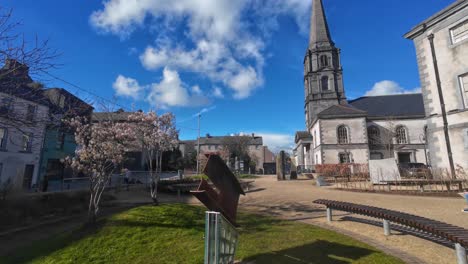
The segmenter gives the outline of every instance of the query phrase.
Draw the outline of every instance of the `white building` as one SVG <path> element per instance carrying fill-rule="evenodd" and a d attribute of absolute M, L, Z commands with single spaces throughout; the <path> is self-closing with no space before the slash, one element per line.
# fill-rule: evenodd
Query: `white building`
<path fill-rule="evenodd" d="M 316 164 L 359 163 L 367 163 L 371 159 L 395 158 L 397 163 L 427 163 L 426 148 L 424 131 L 425 121 L 425 113 L 422 94 L 413 94 L 367 97 L 363 97 L 350 101 L 346 99 L 343 77 L 343 71 L 340 58 L 341 50 L 337 48 L 332 40 L 321 0 L 313 0 L 310 35 L 310 39 L 304 60 L 304 79 L 306 131 L 301 131 L 296 134 L 296 142 L 295 155 L 298 166 L 311 167 Z"/>
<path fill-rule="evenodd" d="M 49 118 L 49 110 L 47 100 L 42 94 L 37 83 L 33 83 L 32 80 L 19 80 L 2 77 L 0 85 L 0 182 L 4 182 L 10 179 L 17 189 L 22 187 L 28 189 L 37 183 L 41 153 L 47 121 Z M 14 71 L 27 71 L 27 68 L 19 68 Z M 11 65 L 7 64 L 1 71 L 7 70 Z"/>
<path fill-rule="evenodd" d="M 414 27 L 405 37 L 414 41 L 425 108 L 425 114 L 427 121 L 427 135 L 431 165 L 436 168 L 456 170 L 457 165 L 468 169 L 468 0 L 458 0 L 446 8 Z"/>

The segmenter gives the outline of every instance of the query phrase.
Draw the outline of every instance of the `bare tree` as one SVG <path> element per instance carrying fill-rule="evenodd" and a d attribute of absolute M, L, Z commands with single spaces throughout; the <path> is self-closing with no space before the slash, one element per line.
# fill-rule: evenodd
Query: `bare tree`
<path fill-rule="evenodd" d="M 239 161 L 243 161 L 249 164 L 251 159 L 250 154 L 249 148 L 252 138 L 251 136 L 248 136 L 237 134 L 233 136 L 228 136 L 224 137 L 221 143 L 225 151 L 230 163 L 233 159 L 237 158 Z"/>
<path fill-rule="evenodd" d="M 0 6 L 0 62 L 6 63 L 8 60 L 20 62 L 17 66 L 13 65 L 6 71 L 0 72 L 0 80 L 1 82 L 5 81 L 6 77 L 10 75 L 19 69 L 21 64 L 28 66 L 32 74 L 39 75 L 43 74 L 53 68 L 59 66 L 56 61 L 60 54 L 54 49 L 50 47 L 49 40 L 40 40 L 36 35 L 33 41 L 28 42 L 23 34 L 18 31 L 22 25 L 20 22 L 13 19 L 13 9 L 8 10 Z"/>

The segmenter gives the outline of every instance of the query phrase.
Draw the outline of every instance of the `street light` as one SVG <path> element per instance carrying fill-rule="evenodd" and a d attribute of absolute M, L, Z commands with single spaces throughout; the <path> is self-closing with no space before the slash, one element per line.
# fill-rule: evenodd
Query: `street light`
<path fill-rule="evenodd" d="M 200 173 L 199 169 L 200 165 L 200 159 L 199 161 L 200 151 L 200 126 L 201 112 L 197 114 L 198 118 L 198 131 L 197 148 L 197 175 L 201 174 Z"/>

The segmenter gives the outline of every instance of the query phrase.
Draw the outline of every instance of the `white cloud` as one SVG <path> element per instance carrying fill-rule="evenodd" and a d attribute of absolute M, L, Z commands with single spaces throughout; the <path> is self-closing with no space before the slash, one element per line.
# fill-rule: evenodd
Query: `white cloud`
<path fill-rule="evenodd" d="M 235 98 L 240 99 L 248 97 L 259 87 L 263 85 L 264 52 L 269 36 L 277 27 L 277 20 L 280 15 L 292 15 L 296 20 L 301 32 L 306 32 L 309 24 L 308 19 L 310 8 L 310 1 L 304 0 L 177 0 L 170 1 L 149 0 L 106 0 L 102 9 L 91 13 L 90 22 L 95 28 L 101 31 L 118 35 L 124 38 L 128 37 L 137 28 L 143 28 L 149 23 L 149 28 L 158 32 L 157 40 L 153 43 L 148 44 L 140 56 L 141 63 L 147 70 L 157 70 L 168 67 L 179 72 L 185 71 L 199 74 L 207 78 L 216 85 L 222 85 L 232 91 Z M 183 39 L 171 39 L 170 36 L 179 35 L 172 32 L 178 28 L 184 30 Z"/>
<path fill-rule="evenodd" d="M 255 133 L 255 135 L 262 136 L 263 138 L 263 142 L 266 147 L 267 145 L 269 149 L 275 153 L 280 152 L 278 151 L 284 150 L 288 152 L 291 152 L 294 147 L 294 136 L 288 134 L 270 133 Z"/>
<path fill-rule="evenodd" d="M 400 86 L 397 82 L 388 80 L 383 80 L 385 81 L 381 81 L 374 84 L 373 88 L 365 93 L 365 96 L 379 96 L 383 95 L 400 94 L 402 94 L 421 93 L 421 88 L 417 88 L 410 90 L 408 90 Z"/>
<path fill-rule="evenodd" d="M 136 79 L 128 78 L 122 75 L 119 75 L 113 84 L 113 87 L 116 93 L 116 95 L 124 97 L 130 97 L 134 99 L 138 99 L 140 95 L 140 92 L 145 88 L 141 86 L 140 86 Z"/>
<path fill-rule="evenodd" d="M 218 87 L 214 87 L 212 91 L 212 96 L 216 98 L 224 98 L 224 95 L 222 89 Z"/>
<path fill-rule="evenodd" d="M 195 86 L 194 86 L 191 88 L 192 92 L 193 93 L 199 95 L 203 94 L 202 93 L 202 92 L 199 86 L 197 85 Z"/>
<path fill-rule="evenodd" d="M 194 107 L 202 105 L 205 105 L 209 103 L 209 99 L 202 94 L 201 90 L 198 86 L 192 87 L 192 92 L 195 88 L 196 92 L 189 94 L 188 90 L 184 86 L 177 71 L 170 70 L 169 68 L 164 68 L 163 73 L 163 79 L 158 83 L 153 83 L 151 86 L 151 90 L 147 98 L 147 101 L 154 106 L 163 108 L 176 107 L 185 107 L 187 106 Z"/>

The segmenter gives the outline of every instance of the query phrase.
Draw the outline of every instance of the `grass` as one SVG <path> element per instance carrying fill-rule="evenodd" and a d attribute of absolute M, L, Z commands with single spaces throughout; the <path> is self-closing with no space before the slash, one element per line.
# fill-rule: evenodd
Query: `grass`
<path fill-rule="evenodd" d="M 259 178 L 259 176 L 248 174 L 241 174 L 237 177 L 240 179 L 254 179 Z"/>
<path fill-rule="evenodd" d="M 159 207 L 145 206 L 130 210 L 101 221 L 93 228 L 82 228 L 44 241 L 40 241 L 0 259 L 0 263 L 159 263 L 203 263 L 204 239 L 204 208 L 186 205 L 164 205 Z M 278 220 L 272 218 L 243 213 L 239 215 L 240 239 L 236 259 L 255 260 L 256 264 L 266 263 L 270 264 L 279 263 L 334 263 L 338 264 L 347 263 L 404 263 L 396 258 L 386 255 L 367 245 L 340 234 L 305 224 Z"/>

